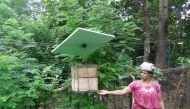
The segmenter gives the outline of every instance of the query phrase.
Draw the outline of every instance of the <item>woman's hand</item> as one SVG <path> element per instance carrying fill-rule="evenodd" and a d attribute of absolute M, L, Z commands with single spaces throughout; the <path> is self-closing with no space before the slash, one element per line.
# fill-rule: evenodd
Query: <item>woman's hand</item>
<path fill-rule="evenodd" d="M 109 93 L 108 92 L 107 90 L 99 90 L 97 93 L 101 95 L 105 95 Z"/>

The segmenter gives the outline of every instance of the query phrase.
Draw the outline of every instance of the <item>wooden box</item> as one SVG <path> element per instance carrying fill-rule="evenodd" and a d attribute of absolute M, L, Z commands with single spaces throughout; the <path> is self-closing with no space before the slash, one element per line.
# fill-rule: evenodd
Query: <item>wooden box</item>
<path fill-rule="evenodd" d="M 72 90 L 76 92 L 92 91 L 96 91 L 98 90 L 98 86 L 97 71 L 97 67 L 96 65 L 88 64 L 86 65 L 78 65 L 71 67 L 72 83 Z"/>

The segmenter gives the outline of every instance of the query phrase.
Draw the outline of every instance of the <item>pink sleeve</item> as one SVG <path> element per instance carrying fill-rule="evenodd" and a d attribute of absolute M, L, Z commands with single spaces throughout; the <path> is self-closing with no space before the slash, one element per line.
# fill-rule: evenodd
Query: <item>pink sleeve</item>
<path fill-rule="evenodd" d="M 160 84 L 156 82 L 155 84 L 155 88 L 158 94 L 161 90 L 160 87 Z"/>
<path fill-rule="evenodd" d="M 137 81 L 134 81 L 132 82 L 128 85 L 131 89 L 133 92 L 135 90 L 136 82 Z"/>

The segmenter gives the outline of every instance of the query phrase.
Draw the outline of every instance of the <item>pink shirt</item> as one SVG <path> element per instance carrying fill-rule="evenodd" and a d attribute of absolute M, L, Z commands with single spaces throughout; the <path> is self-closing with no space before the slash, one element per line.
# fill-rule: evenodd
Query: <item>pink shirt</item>
<path fill-rule="evenodd" d="M 161 109 L 160 103 L 158 99 L 158 94 L 160 91 L 160 86 L 157 82 L 153 82 L 149 85 L 146 86 L 142 84 L 140 80 L 136 80 L 138 81 L 135 81 L 129 84 L 129 86 L 131 89 L 133 93 L 134 99 L 133 105 L 132 109 Z"/>

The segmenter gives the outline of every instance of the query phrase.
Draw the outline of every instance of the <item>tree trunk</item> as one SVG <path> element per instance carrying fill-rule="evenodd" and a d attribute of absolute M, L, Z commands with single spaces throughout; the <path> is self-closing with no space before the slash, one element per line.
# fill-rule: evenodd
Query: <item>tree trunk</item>
<path fill-rule="evenodd" d="M 156 57 L 155 64 L 158 68 L 165 69 L 166 67 L 166 56 L 167 42 L 168 26 L 168 0 L 160 0 L 160 19 L 159 26 L 158 35 L 157 44 Z"/>
<path fill-rule="evenodd" d="M 143 19 L 144 33 L 145 37 L 144 44 L 144 61 L 148 61 L 148 59 L 150 51 L 150 35 L 148 27 L 149 27 L 148 17 L 147 6 L 146 0 L 142 0 L 142 7 L 141 7 Z"/>

